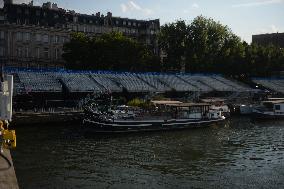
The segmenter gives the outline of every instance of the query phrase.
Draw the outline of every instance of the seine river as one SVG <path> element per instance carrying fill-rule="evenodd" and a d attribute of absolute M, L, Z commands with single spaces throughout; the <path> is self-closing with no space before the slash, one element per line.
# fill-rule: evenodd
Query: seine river
<path fill-rule="evenodd" d="M 284 188 L 284 122 L 270 122 L 254 123 L 248 118 L 232 118 L 224 123 L 206 128 L 171 132 L 163 132 L 117 136 L 85 136 L 81 131 L 81 126 L 60 125 L 58 126 L 48 125 L 17 127 L 17 147 L 12 153 L 16 172 L 20 188 L 29 189 L 62 189 L 81 188 L 85 189 L 94 188 L 120 188 L 124 189 L 131 188 L 152 188 L 156 189 L 165 188 L 267 188 Z"/>

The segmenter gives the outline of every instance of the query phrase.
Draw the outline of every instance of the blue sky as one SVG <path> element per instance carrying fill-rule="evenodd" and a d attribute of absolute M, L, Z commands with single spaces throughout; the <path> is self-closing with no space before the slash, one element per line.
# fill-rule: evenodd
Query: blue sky
<path fill-rule="evenodd" d="M 50 0 L 51 2 L 55 2 L 62 8 L 74 10 L 80 13 L 92 14 L 96 12 L 100 12 L 104 14 L 108 11 L 112 12 L 114 16 L 135 18 L 138 19 L 154 19 L 159 18 L 162 24 L 180 19 L 190 22 L 195 17 L 199 15 L 204 15 L 229 26 L 233 32 L 248 42 L 251 42 L 251 35 L 254 34 L 278 32 L 284 32 L 284 0 L 154 0 L 156 1 L 150 0 Z M 34 0 L 35 4 L 40 5 L 48 0 Z M 27 2 L 30 0 L 14 0 L 15 3 Z"/>

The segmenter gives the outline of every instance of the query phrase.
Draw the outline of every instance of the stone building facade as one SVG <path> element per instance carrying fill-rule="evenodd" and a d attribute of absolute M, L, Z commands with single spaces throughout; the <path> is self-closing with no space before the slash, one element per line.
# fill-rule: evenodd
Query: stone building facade
<path fill-rule="evenodd" d="M 13 0 L 4 0 L 4 7 L 0 11 L 0 60 L 2 64 L 14 67 L 63 67 L 64 63 L 62 56 L 64 43 L 69 41 L 71 32 L 83 32 L 91 36 L 116 31 L 121 32 L 125 35 L 141 42 L 145 44 L 151 48 L 155 54 L 159 55 L 159 50 L 157 41 L 157 37 L 160 27 L 160 23 L 158 19 L 149 21 L 115 17 L 109 12 L 105 16 L 98 13 L 91 15 L 81 14 L 60 8 L 55 4 L 49 2 L 45 3 L 41 6 L 34 6 L 32 1 L 28 4 L 13 4 Z"/>
<path fill-rule="evenodd" d="M 257 43 L 257 44 L 266 46 L 270 44 L 272 44 L 276 46 L 278 46 L 282 48 L 284 48 L 284 33 L 272 33 L 270 34 L 265 34 L 253 35 L 252 38 L 252 43 Z"/>

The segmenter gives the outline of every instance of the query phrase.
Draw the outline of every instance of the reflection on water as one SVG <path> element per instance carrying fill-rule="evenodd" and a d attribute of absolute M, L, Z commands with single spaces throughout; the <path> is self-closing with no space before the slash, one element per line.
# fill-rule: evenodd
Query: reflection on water
<path fill-rule="evenodd" d="M 284 188 L 284 122 L 251 123 L 248 118 L 234 118 L 221 125 L 217 125 L 207 128 L 170 132 L 163 132 L 129 135 L 103 136 L 84 136 L 78 127 L 68 125 L 55 127 L 42 126 L 41 128 L 33 126 L 29 127 L 17 128 L 18 147 L 13 153 L 14 162 L 19 183 L 21 188 L 133 188 L 215 188 Z"/>

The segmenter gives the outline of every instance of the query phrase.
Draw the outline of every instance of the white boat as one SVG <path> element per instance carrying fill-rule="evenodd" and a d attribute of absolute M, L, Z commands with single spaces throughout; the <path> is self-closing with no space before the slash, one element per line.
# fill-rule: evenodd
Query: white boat
<path fill-rule="evenodd" d="M 211 104 L 210 109 L 210 110 L 215 111 L 221 111 L 222 113 L 222 115 L 226 116 L 224 117 L 229 117 L 230 115 L 230 110 L 229 106 L 225 104 L 225 99 L 221 98 L 210 97 L 210 98 L 201 99 L 201 102 L 207 103 Z"/>
<path fill-rule="evenodd" d="M 260 105 L 255 107 L 252 112 L 253 112 L 253 118 L 258 119 L 283 119 L 284 117 L 284 100 L 270 100 L 268 101 L 262 101 Z"/>

